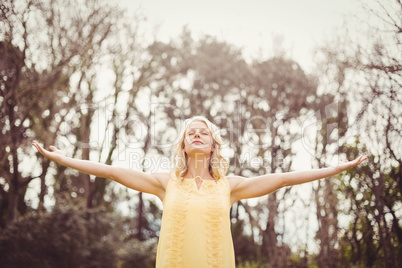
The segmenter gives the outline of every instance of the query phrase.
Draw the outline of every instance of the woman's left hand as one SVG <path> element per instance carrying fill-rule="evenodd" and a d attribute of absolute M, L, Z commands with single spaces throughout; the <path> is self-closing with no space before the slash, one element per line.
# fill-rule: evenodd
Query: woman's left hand
<path fill-rule="evenodd" d="M 338 172 L 341 172 L 356 166 L 360 164 L 368 158 L 366 155 L 362 155 L 354 160 L 344 162 L 344 163 L 339 164 L 336 168 Z"/>

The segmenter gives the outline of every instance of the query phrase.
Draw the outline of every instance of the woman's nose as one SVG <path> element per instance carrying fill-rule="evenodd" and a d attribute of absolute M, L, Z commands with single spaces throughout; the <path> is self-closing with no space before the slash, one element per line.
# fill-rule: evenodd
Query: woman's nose
<path fill-rule="evenodd" d="M 200 137 L 199 133 L 195 133 L 195 136 L 193 137 L 198 137 L 199 138 Z"/>

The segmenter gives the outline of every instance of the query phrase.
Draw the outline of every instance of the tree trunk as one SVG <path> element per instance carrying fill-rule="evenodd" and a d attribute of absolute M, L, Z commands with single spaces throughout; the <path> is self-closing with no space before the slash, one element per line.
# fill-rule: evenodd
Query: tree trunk
<path fill-rule="evenodd" d="M 275 225 L 278 214 L 278 204 L 277 199 L 276 192 L 274 192 L 268 195 L 268 208 L 269 212 L 267 224 L 263 236 L 263 242 L 267 257 L 269 262 L 272 267 L 282 267 L 283 262 L 278 259 L 278 245 L 277 234 L 275 231 Z M 275 173 L 276 169 L 277 169 L 276 164 L 276 152 L 277 154 L 275 143 L 276 135 L 277 131 L 272 122 L 271 129 L 271 173 Z"/>
<path fill-rule="evenodd" d="M 43 165 L 42 172 L 42 173 L 40 177 L 41 185 L 39 196 L 39 200 L 38 209 L 41 213 L 42 212 L 44 211 L 44 198 L 46 194 L 47 190 L 45 179 L 47 173 L 48 167 L 49 169 L 50 161 L 48 160 L 47 159 Z"/>
<path fill-rule="evenodd" d="M 93 92 L 91 87 L 89 84 L 89 92 L 86 98 L 87 114 L 81 113 L 82 118 L 81 122 L 82 136 L 82 143 L 83 141 L 82 150 L 82 159 L 86 160 L 90 160 L 90 143 L 91 125 L 94 112 L 92 105 L 93 105 Z M 86 206 L 88 209 L 93 208 L 94 190 L 95 189 L 93 180 L 92 182 L 89 174 L 83 174 L 85 182 L 85 194 Z"/>
<path fill-rule="evenodd" d="M 139 241 L 143 241 L 144 240 L 143 233 L 144 221 L 143 223 L 144 206 L 143 193 L 141 192 L 138 193 L 139 200 L 137 210 L 137 232 L 136 237 Z"/>
<path fill-rule="evenodd" d="M 263 243 L 265 251 L 265 255 L 266 255 L 271 267 L 281 267 L 282 262 L 277 258 L 278 249 L 277 246 L 278 241 L 277 240 L 277 235 L 275 231 L 275 223 L 278 213 L 277 201 L 276 192 L 269 194 L 268 201 L 268 206 L 269 214 L 267 223 L 266 228 L 263 234 Z"/>
<path fill-rule="evenodd" d="M 11 180 L 9 183 L 10 188 L 9 189 L 9 195 L 8 212 L 7 225 L 10 225 L 16 220 L 18 212 L 19 193 L 20 183 L 20 178 L 19 174 L 18 167 L 19 162 L 17 149 L 19 144 L 18 137 L 19 136 L 18 129 L 15 125 L 16 116 L 14 110 L 15 102 L 15 98 L 14 93 L 12 88 L 11 90 L 11 96 L 7 99 L 6 97 L 6 106 L 8 109 L 11 138 L 10 154 L 12 155 L 12 167 Z"/>
<path fill-rule="evenodd" d="M 318 185 L 315 191 L 315 200 L 317 208 L 317 219 L 319 226 L 316 236 L 320 246 L 320 251 L 317 260 L 319 267 L 325 267 L 332 268 L 339 267 L 339 256 L 338 252 L 335 248 L 338 241 L 337 237 L 338 231 L 337 211 L 336 207 L 337 203 L 336 197 L 334 194 L 335 190 L 332 182 L 329 180 L 327 181 L 318 181 Z"/>

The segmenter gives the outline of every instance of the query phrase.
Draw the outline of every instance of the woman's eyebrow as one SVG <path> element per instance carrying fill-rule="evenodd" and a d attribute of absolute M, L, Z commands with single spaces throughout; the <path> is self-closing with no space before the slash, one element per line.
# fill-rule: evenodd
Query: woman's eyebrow
<path fill-rule="evenodd" d="M 187 132 L 189 132 L 193 130 L 204 130 L 205 132 L 205 130 L 209 132 L 209 129 L 207 128 L 189 128 Z"/>

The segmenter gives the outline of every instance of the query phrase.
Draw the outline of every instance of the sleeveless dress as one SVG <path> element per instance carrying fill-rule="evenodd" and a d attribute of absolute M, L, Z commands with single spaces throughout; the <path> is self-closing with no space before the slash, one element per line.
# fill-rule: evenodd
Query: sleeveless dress
<path fill-rule="evenodd" d="M 167 186 L 165 196 L 163 202 L 163 214 L 157 254 L 156 265 L 157 268 L 231 268 L 235 268 L 235 261 L 232 237 L 230 227 L 230 187 L 227 178 L 222 178 L 218 180 L 204 180 L 200 177 L 189 179 L 178 179 L 171 176 Z M 197 187 L 196 180 L 202 180 L 200 188 Z"/>

